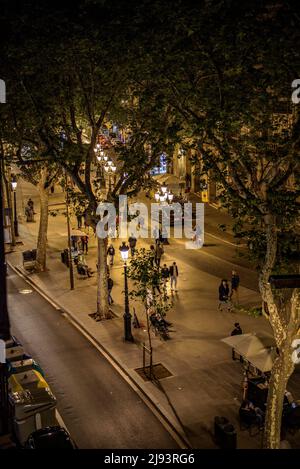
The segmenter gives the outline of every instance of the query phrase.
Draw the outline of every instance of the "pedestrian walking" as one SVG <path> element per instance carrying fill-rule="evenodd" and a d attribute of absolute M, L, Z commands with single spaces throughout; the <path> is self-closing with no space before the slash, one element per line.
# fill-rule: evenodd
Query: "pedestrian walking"
<path fill-rule="evenodd" d="M 112 280 L 109 275 L 108 278 L 107 284 L 108 290 L 108 301 L 109 305 L 113 304 L 114 302 L 111 295 L 113 286 L 114 284 L 113 280 Z"/>
<path fill-rule="evenodd" d="M 34 217 L 32 208 L 28 205 L 25 208 L 26 223 L 27 222 L 32 222 L 34 221 Z"/>
<path fill-rule="evenodd" d="M 137 242 L 137 240 L 133 233 L 131 233 L 131 235 L 128 240 L 131 251 L 131 256 L 134 256 L 136 246 Z"/>
<path fill-rule="evenodd" d="M 155 226 L 153 230 L 153 238 L 155 241 L 155 243 L 158 243 L 160 240 L 160 232 L 157 226 Z"/>
<path fill-rule="evenodd" d="M 112 244 L 111 243 L 107 251 L 107 255 L 109 259 L 109 265 L 112 266 L 113 266 L 114 262 L 115 249 L 114 248 Z"/>
<path fill-rule="evenodd" d="M 30 197 L 27 203 L 27 204 L 32 210 L 34 213 L 34 203 L 32 199 Z"/>
<path fill-rule="evenodd" d="M 231 336 L 234 336 L 243 334 L 240 324 L 237 322 L 235 323 L 234 324 L 234 328 L 231 333 Z M 232 348 L 232 359 L 234 360 L 236 359 L 235 354 L 235 350 L 236 349 Z M 241 356 L 240 359 L 241 361 Z"/>
<path fill-rule="evenodd" d="M 79 230 L 82 228 L 82 221 L 83 215 L 81 213 L 77 212 L 76 216 L 77 220 L 77 226 Z"/>
<path fill-rule="evenodd" d="M 167 283 L 169 279 L 170 275 L 170 273 L 169 269 L 166 264 L 164 264 L 161 270 L 161 275 L 163 282 L 164 287 L 166 290 Z"/>
<path fill-rule="evenodd" d="M 161 258 L 164 253 L 164 251 L 163 247 L 161 243 L 157 243 L 155 253 L 155 262 L 158 268 L 159 267 L 160 267 Z"/>
<path fill-rule="evenodd" d="M 219 302 L 218 309 L 221 310 L 223 305 L 227 305 L 228 310 L 229 310 L 230 312 L 231 308 L 229 301 L 229 287 L 228 282 L 226 279 L 222 279 L 222 280 L 219 286 Z"/>
<path fill-rule="evenodd" d="M 173 292 L 173 285 L 175 286 L 175 290 L 177 293 L 177 281 L 179 274 L 178 267 L 176 263 L 177 262 L 173 262 L 169 269 L 171 282 L 171 289 Z"/>
<path fill-rule="evenodd" d="M 239 304 L 239 289 L 240 279 L 238 273 L 234 270 L 232 271 L 231 284 L 231 288 L 230 299 L 231 301 L 233 297 L 237 304 Z"/>
<path fill-rule="evenodd" d="M 197 247 L 199 247 L 201 243 L 201 239 L 202 231 L 199 225 L 195 225 L 195 227 L 193 229 L 193 237 L 192 239 L 196 246 Z"/>
<path fill-rule="evenodd" d="M 155 265 L 155 259 L 156 253 L 154 245 L 151 245 L 150 248 L 150 256 L 152 260 L 153 266 Z"/>
<path fill-rule="evenodd" d="M 85 229 L 89 229 L 89 215 L 87 210 L 85 210 L 83 214 L 84 221 L 84 225 Z"/>
<path fill-rule="evenodd" d="M 81 244 L 83 253 L 88 254 L 88 236 L 82 236 L 81 239 Z"/>

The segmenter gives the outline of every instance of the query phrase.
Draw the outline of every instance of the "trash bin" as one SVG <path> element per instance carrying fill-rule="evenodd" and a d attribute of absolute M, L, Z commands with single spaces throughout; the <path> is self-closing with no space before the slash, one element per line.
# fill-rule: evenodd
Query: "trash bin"
<path fill-rule="evenodd" d="M 228 418 L 216 416 L 214 422 L 214 430 L 215 440 L 218 446 L 219 446 L 223 449 L 236 449 L 237 445 L 237 434 L 235 429 L 233 425 L 229 423 Z"/>
<path fill-rule="evenodd" d="M 6 348 L 6 360 L 9 362 L 19 360 L 21 360 L 24 355 L 24 350 L 22 346 L 20 345 L 14 345 L 14 346 Z"/>
<path fill-rule="evenodd" d="M 64 265 L 65 263 L 65 254 L 63 250 L 61 253 L 61 261 Z"/>
<path fill-rule="evenodd" d="M 14 374 L 9 377 L 9 400 L 11 411 L 14 432 L 16 437 L 21 444 L 24 444 L 30 434 L 35 431 L 48 426 L 53 426 L 57 425 L 55 410 L 56 408 L 56 398 L 52 393 L 47 383 L 39 372 L 35 370 L 28 371 Z"/>
<path fill-rule="evenodd" d="M 68 249 L 65 249 L 64 252 L 65 264 L 68 268 L 69 266 L 69 253 Z"/>
<path fill-rule="evenodd" d="M 44 373 L 42 369 L 38 363 L 29 356 L 28 355 L 24 355 L 21 360 L 14 361 L 8 362 L 8 373 L 9 377 L 10 375 L 28 371 L 32 370 L 36 370 L 37 371 L 44 377 Z"/>

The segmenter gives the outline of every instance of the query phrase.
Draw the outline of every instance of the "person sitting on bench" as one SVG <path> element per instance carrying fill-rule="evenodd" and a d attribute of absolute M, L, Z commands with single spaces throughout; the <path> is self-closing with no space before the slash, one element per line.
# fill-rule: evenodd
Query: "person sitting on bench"
<path fill-rule="evenodd" d="M 84 255 L 81 252 L 78 256 L 77 271 L 80 275 L 86 275 L 91 278 L 92 274 L 91 270 L 88 266 L 85 259 Z"/>

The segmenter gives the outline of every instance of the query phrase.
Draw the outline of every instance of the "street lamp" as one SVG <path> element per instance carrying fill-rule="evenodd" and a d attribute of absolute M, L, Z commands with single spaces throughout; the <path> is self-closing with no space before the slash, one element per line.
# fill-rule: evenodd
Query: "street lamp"
<path fill-rule="evenodd" d="M 113 161 L 109 160 L 108 160 L 105 165 L 104 168 L 109 177 L 109 193 L 111 190 L 111 175 L 114 174 L 115 174 L 117 168 L 114 164 Z"/>
<path fill-rule="evenodd" d="M 11 183 L 12 189 L 14 196 L 14 230 L 15 236 L 19 236 L 18 229 L 17 209 L 16 195 L 17 183 L 16 176 L 14 175 L 12 175 L 12 179 Z"/>
<path fill-rule="evenodd" d="M 129 309 L 128 287 L 127 270 L 127 263 L 129 251 L 129 246 L 124 242 L 122 242 L 122 244 L 119 249 L 121 254 L 122 259 L 124 262 L 124 270 L 125 288 L 124 293 L 125 291 L 125 312 L 123 316 L 124 318 L 124 337 L 125 341 L 133 342 L 134 341 L 131 330 L 131 315 Z"/>
<path fill-rule="evenodd" d="M 161 188 L 162 193 L 165 194 L 167 191 L 167 186 L 166 185 L 162 185 Z"/>
<path fill-rule="evenodd" d="M 156 201 L 156 202 L 165 203 L 167 202 L 172 203 L 174 196 L 171 192 L 172 191 L 168 191 L 168 189 L 166 185 L 164 185 L 155 193 L 154 197 Z"/>
<path fill-rule="evenodd" d="M 100 176 L 102 181 L 104 181 L 104 187 L 105 185 L 105 180 L 103 170 L 103 168 L 106 163 L 108 159 L 108 157 L 109 156 L 105 155 L 104 151 L 99 143 L 97 143 L 95 149 L 94 147 L 94 151 L 96 155 L 97 160 L 100 165 Z"/>
<path fill-rule="evenodd" d="M 174 195 L 170 192 L 169 191 L 167 197 L 169 202 L 171 203 L 173 201 Z"/>

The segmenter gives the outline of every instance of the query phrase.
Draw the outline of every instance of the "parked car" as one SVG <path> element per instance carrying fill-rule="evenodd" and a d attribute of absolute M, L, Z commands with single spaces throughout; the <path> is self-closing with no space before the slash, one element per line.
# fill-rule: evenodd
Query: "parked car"
<path fill-rule="evenodd" d="M 41 429 L 34 432 L 29 436 L 24 446 L 25 449 L 75 449 L 77 448 L 75 444 L 68 433 L 65 429 L 59 426 L 53 426 Z"/>

